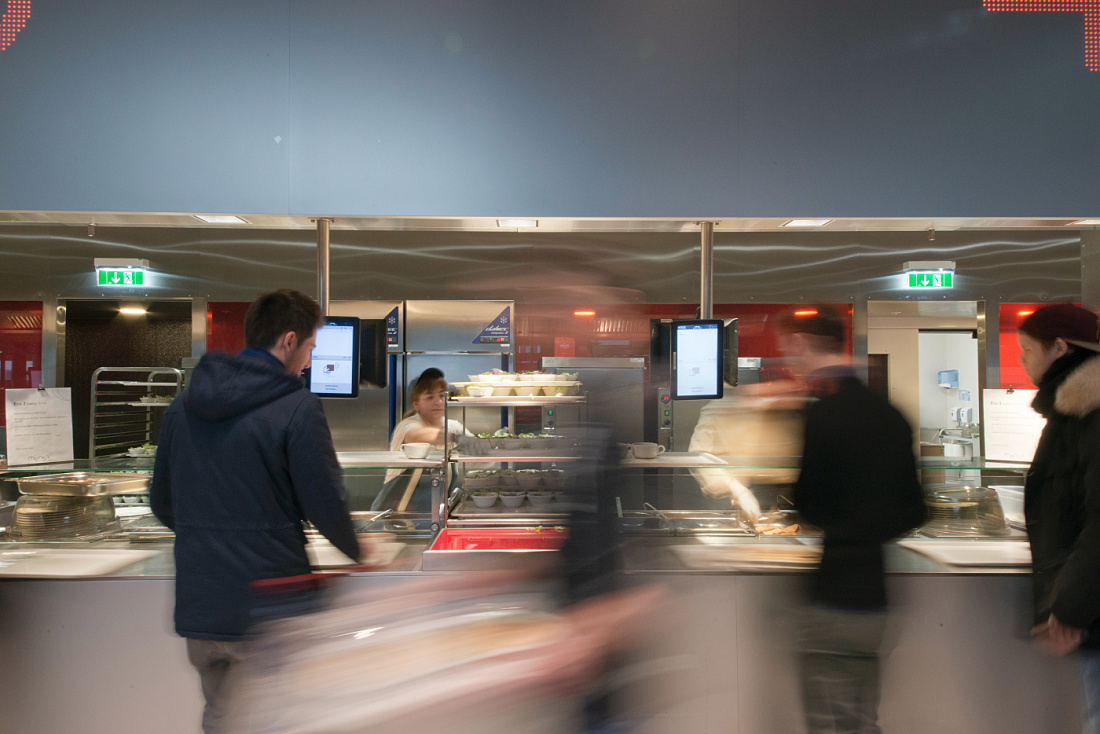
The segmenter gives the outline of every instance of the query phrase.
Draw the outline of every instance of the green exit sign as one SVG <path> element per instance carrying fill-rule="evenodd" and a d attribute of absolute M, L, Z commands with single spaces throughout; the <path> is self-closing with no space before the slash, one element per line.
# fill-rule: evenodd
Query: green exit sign
<path fill-rule="evenodd" d="M 144 286 L 144 281 L 145 271 L 141 269 L 130 269 L 101 269 L 97 271 L 98 277 L 98 284 L 102 286 Z"/>
<path fill-rule="evenodd" d="M 953 285 L 953 272 L 912 272 L 908 273 L 908 284 L 910 288 L 951 288 Z"/>

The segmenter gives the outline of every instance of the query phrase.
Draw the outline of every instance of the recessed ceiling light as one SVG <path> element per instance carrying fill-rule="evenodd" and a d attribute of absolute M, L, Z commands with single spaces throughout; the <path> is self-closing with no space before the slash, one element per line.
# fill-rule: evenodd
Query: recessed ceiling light
<path fill-rule="evenodd" d="M 124 315 L 138 316 L 147 314 L 147 308 L 140 306 L 120 306 L 119 312 Z"/>
<path fill-rule="evenodd" d="M 804 317 L 816 315 L 819 313 L 816 309 L 803 309 L 794 311 L 794 315 L 798 317 Z"/>
<path fill-rule="evenodd" d="M 595 310 L 575 310 L 574 315 L 578 317 L 593 317 L 597 314 Z"/>
<path fill-rule="evenodd" d="M 538 223 L 538 219 L 518 219 L 514 218 L 510 219 L 498 219 L 497 222 L 499 227 L 503 227 L 510 228 L 537 227 Z"/>
<path fill-rule="evenodd" d="M 833 221 L 832 219 L 792 219 L 783 224 L 784 227 L 819 227 L 824 226 Z"/>
<path fill-rule="evenodd" d="M 1100 226 L 1100 219 L 1082 219 L 1071 223 L 1066 226 Z"/>
<path fill-rule="evenodd" d="M 247 221 L 234 215 L 193 215 L 198 219 L 204 222 L 212 224 L 248 224 Z"/>

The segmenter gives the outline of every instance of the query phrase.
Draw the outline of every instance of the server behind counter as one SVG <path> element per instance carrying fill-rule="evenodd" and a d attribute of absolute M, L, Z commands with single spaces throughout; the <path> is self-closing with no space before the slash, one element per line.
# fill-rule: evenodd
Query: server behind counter
<path fill-rule="evenodd" d="M 445 407 L 448 394 L 447 382 L 442 371 L 436 368 L 428 368 L 416 379 L 411 391 L 413 411 L 395 427 L 390 444 L 391 451 L 399 451 L 404 443 L 429 443 L 436 449 L 442 449 L 447 436 L 471 435 L 459 421 L 451 419 L 444 428 Z M 431 477 L 420 468 L 412 469 L 392 469 L 387 472 L 384 486 L 372 505 L 372 510 L 382 510 L 391 509 L 397 512 L 427 513 L 431 511 Z M 448 468 L 448 479 L 452 476 Z"/>

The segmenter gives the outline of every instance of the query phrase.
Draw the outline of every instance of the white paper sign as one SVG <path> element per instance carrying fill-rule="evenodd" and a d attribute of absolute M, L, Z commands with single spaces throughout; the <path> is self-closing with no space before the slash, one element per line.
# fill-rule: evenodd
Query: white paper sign
<path fill-rule="evenodd" d="M 982 391 L 983 409 L 981 430 L 985 438 L 985 459 L 993 460 L 1031 462 L 1042 431 L 1046 423 L 1045 419 L 1030 407 L 1038 390 L 1021 390 L 987 389 Z"/>
<path fill-rule="evenodd" d="M 5 407 L 7 442 L 7 457 L 9 466 L 74 460 L 71 401 L 71 392 L 69 388 L 51 388 L 42 390 L 30 389 L 9 389 L 5 391 Z"/>

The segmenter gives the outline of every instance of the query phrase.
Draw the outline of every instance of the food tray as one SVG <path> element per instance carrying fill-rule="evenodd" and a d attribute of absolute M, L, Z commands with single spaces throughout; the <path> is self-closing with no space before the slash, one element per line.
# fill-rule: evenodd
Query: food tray
<path fill-rule="evenodd" d="M 672 550 L 688 568 L 702 570 L 729 570 L 752 571 L 787 570 L 812 570 L 820 561 L 822 549 L 818 546 L 811 546 L 799 543 L 782 544 L 778 543 L 734 543 L 716 545 L 709 544 L 672 546 Z"/>
<path fill-rule="evenodd" d="M 61 496 L 98 496 L 142 493 L 147 492 L 151 475 L 146 473 L 107 473 L 74 472 L 45 476 L 16 479 L 21 494 Z"/>
<path fill-rule="evenodd" d="M 1030 545 L 1026 542 L 1006 541 L 951 541 L 904 539 L 897 541 L 897 545 L 907 548 L 946 565 L 968 567 L 1026 567 L 1031 565 Z"/>

